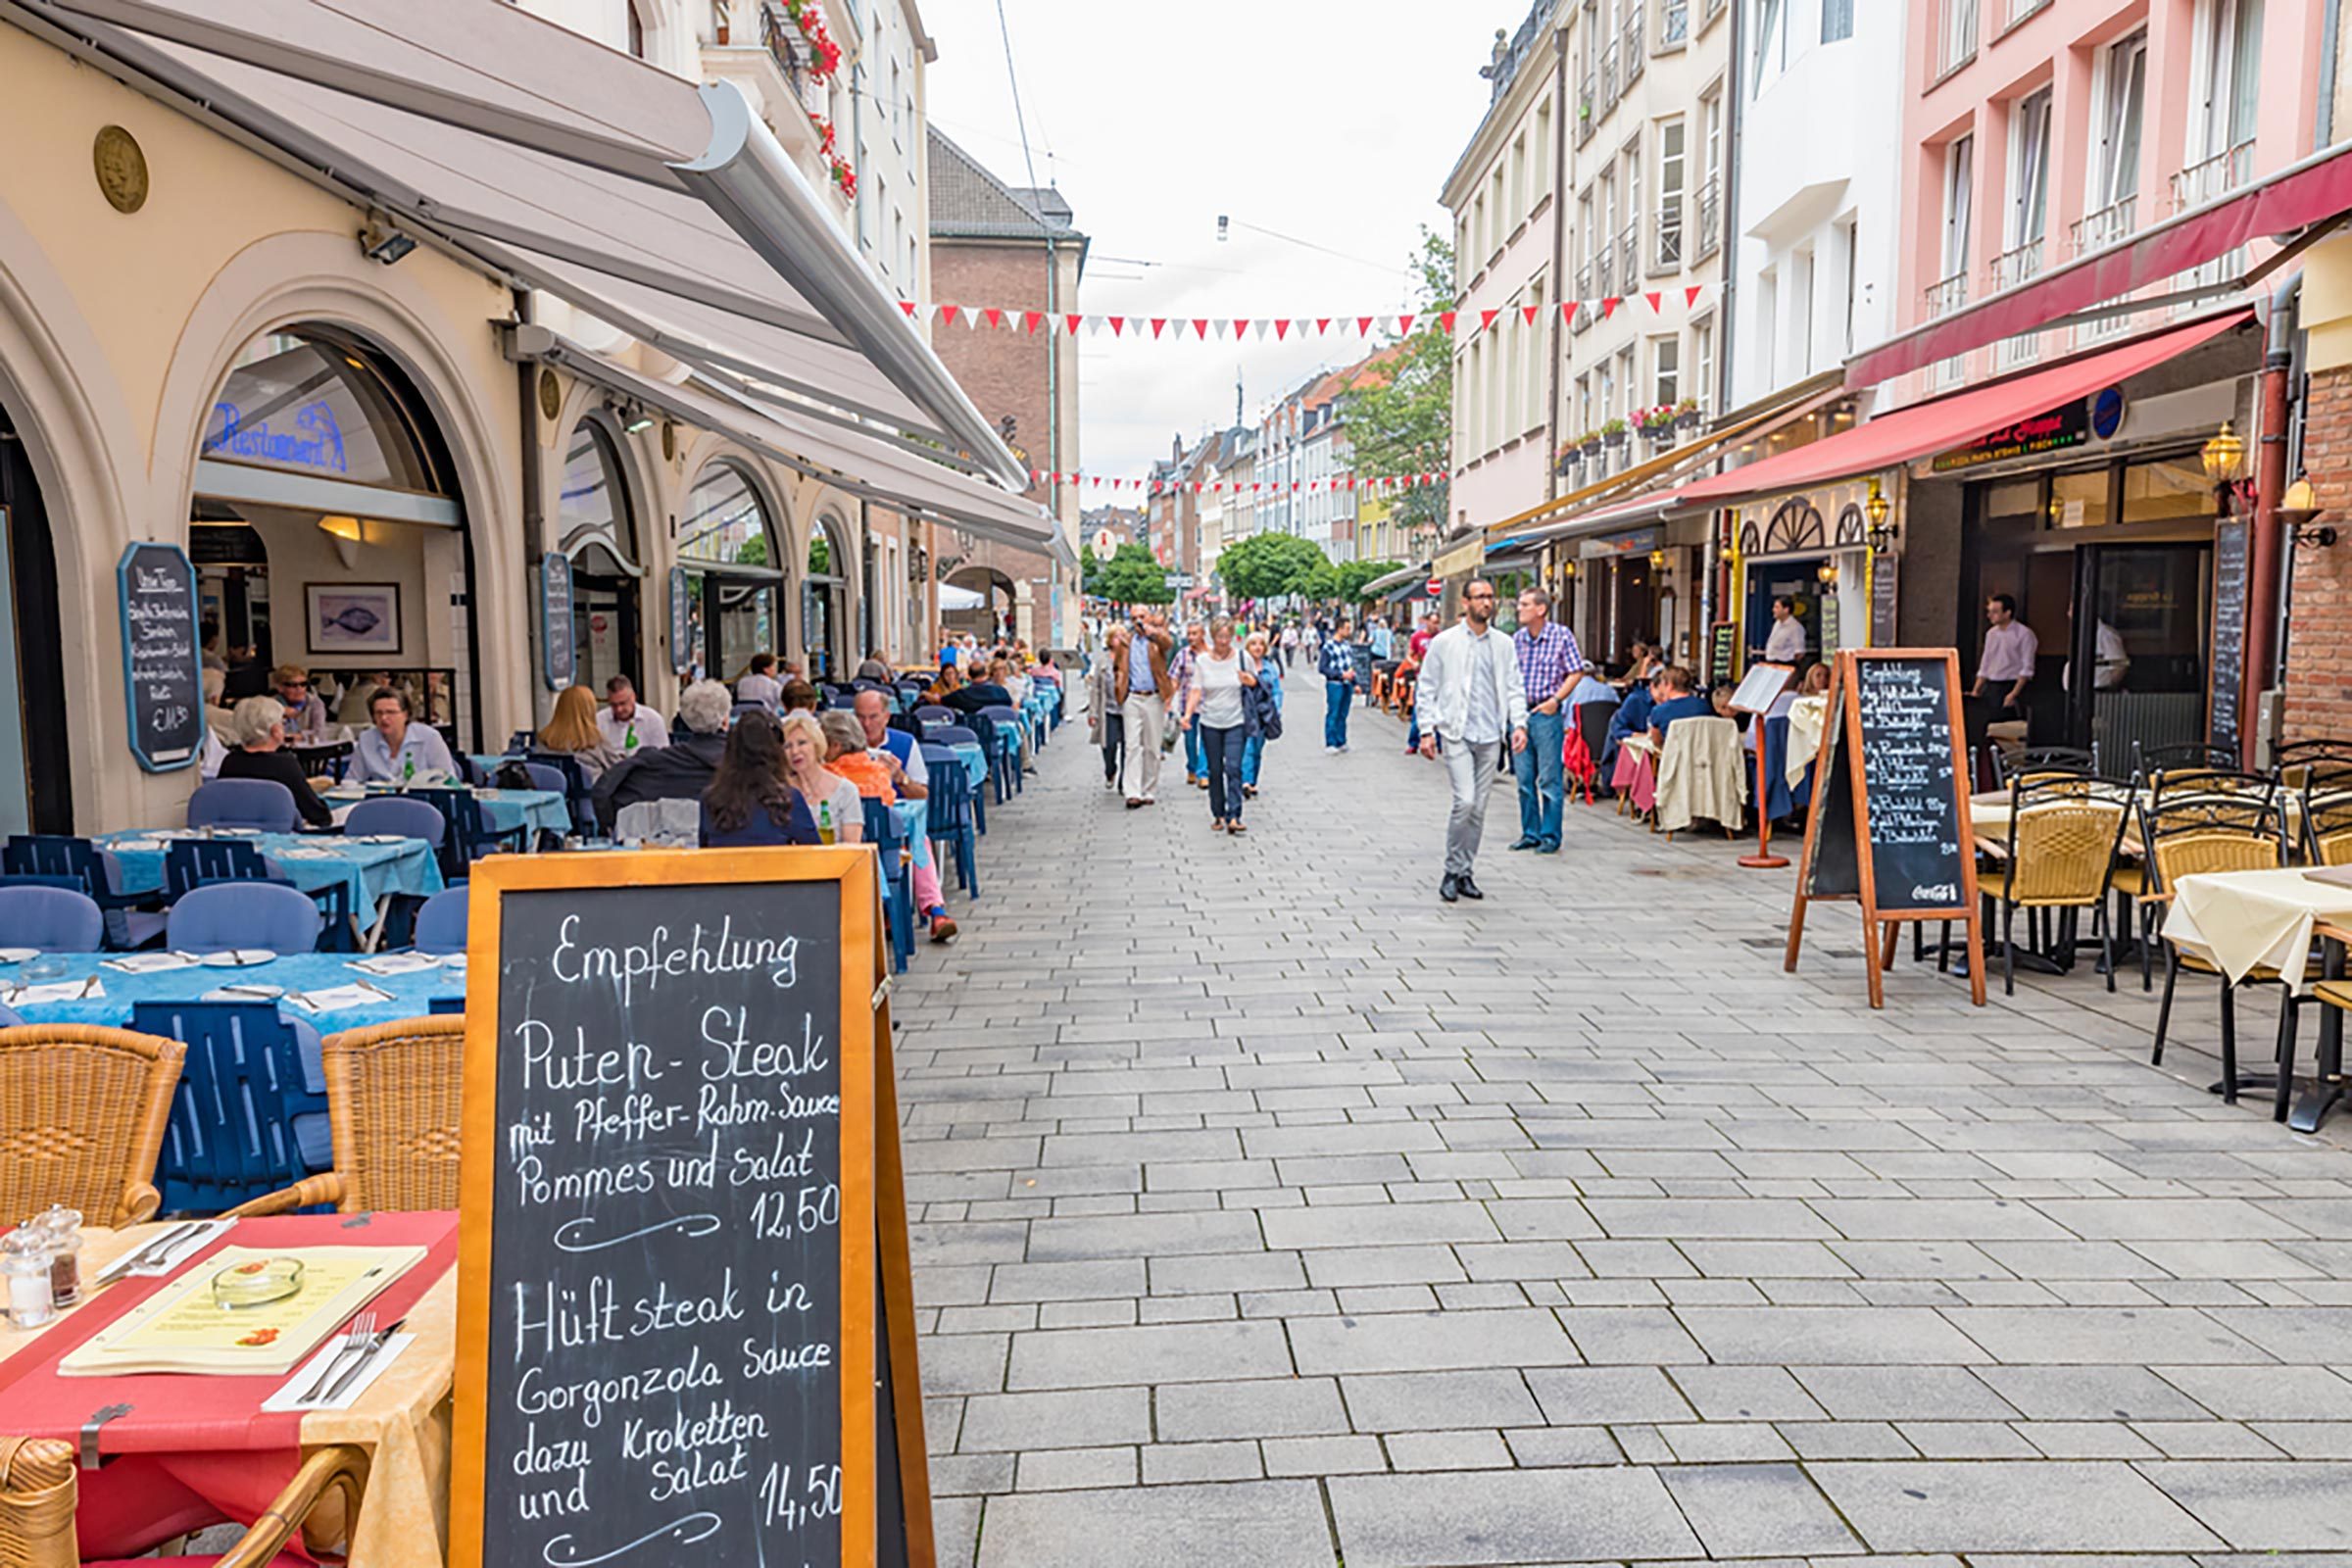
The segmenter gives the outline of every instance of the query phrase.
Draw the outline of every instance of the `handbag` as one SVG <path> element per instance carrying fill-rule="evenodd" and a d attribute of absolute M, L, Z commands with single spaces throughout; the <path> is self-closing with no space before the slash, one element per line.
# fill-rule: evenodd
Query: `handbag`
<path fill-rule="evenodd" d="M 1253 710 L 1256 719 L 1256 733 L 1261 740 L 1269 742 L 1281 739 L 1283 731 L 1281 711 L 1270 688 L 1262 682 L 1250 690 Z"/>

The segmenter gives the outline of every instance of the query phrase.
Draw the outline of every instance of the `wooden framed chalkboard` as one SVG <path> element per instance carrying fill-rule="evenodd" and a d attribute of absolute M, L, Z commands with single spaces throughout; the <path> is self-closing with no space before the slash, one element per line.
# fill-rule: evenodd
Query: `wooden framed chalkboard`
<path fill-rule="evenodd" d="M 457 1568 L 664 1568 L 673 1562 L 931 1566 L 895 1102 L 889 1092 L 879 874 L 870 848 L 497 857 L 475 867 L 470 909 L 458 1350 L 449 1561 Z"/>
<path fill-rule="evenodd" d="M 118 582 L 129 748 L 143 770 L 164 773 L 192 766 L 202 760 L 207 724 L 204 709 L 196 575 L 188 556 L 174 544 L 148 543 L 129 546 L 118 563 Z"/>
<path fill-rule="evenodd" d="M 2225 517 L 2216 521 L 2213 557 L 2213 606 L 2210 619 L 2212 646 L 2209 666 L 2208 744 L 2237 750 L 2242 744 L 2240 719 L 2244 666 L 2248 575 L 2248 525 L 2243 519 Z"/>
<path fill-rule="evenodd" d="M 1972 997 L 1979 1006 L 1985 1001 L 1974 843 L 1960 712 L 1959 663 L 1956 649 L 1841 650 L 1837 656 L 1784 966 L 1796 968 L 1808 904 L 1817 900 L 1857 901 L 1862 906 L 1870 1001 L 1874 1008 L 1883 1005 L 1883 972 L 1892 961 L 1896 929 L 1900 922 L 1934 920 L 1966 924 Z"/>

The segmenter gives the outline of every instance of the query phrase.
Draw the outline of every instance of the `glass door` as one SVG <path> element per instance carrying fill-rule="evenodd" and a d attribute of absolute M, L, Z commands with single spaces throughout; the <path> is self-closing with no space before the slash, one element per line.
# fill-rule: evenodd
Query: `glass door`
<path fill-rule="evenodd" d="M 2210 542 L 2093 545 L 2076 551 L 2078 595 L 2070 654 L 2063 678 L 2074 743 L 2094 748 L 2102 774 L 2129 777 L 2146 749 L 2199 743 L 2206 735 L 2207 637 Z"/>

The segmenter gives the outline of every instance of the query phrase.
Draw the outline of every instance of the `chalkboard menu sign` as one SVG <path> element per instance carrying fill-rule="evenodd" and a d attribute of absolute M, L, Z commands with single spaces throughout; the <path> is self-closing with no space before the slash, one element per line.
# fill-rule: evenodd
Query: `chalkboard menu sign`
<path fill-rule="evenodd" d="M 1897 613 L 1899 579 L 1899 558 L 1887 554 L 1873 557 L 1870 569 L 1870 645 L 1880 647 L 1891 646 L 1898 640 Z"/>
<path fill-rule="evenodd" d="M 118 565 L 118 589 L 123 647 L 126 710 L 130 748 L 143 770 L 164 773 L 190 766 L 201 759 L 207 725 L 203 702 L 196 575 L 188 557 L 174 544 L 140 544 L 126 549 Z"/>
<path fill-rule="evenodd" d="M 1820 603 L 1819 629 L 1822 657 L 1827 658 L 1836 652 L 1839 646 L 1840 618 L 1839 600 L 1837 588 L 1833 584 L 1823 593 Z"/>
<path fill-rule="evenodd" d="M 1881 971 L 1891 959 L 1895 922 L 1929 920 L 1968 923 L 1975 1001 L 1984 1002 L 1974 847 L 1959 716 L 1959 667 L 1956 650 L 1844 650 L 1837 658 L 1806 844 L 1790 924 L 1787 967 L 1795 968 L 1807 903 L 1821 899 L 1860 901 L 1872 950 L 1869 979 L 1872 1005 L 1882 1005 Z M 1878 956 L 1881 925 L 1885 926 L 1886 957 Z"/>
<path fill-rule="evenodd" d="M 541 561 L 541 617 L 545 678 L 550 690 L 563 691 L 575 682 L 577 653 L 570 559 L 559 554 L 548 554 Z"/>
<path fill-rule="evenodd" d="M 2247 613 L 2248 525 L 2241 519 L 2224 518 L 2217 521 L 2213 557 L 2214 605 L 2210 620 L 2212 643 L 2210 665 L 2208 743 L 2234 749 L 2241 745 L 2239 718 Z"/>
<path fill-rule="evenodd" d="M 674 1563 L 860 1566 L 875 1559 L 878 1494 L 913 1494 L 877 1470 L 877 1385 L 888 1260 L 877 1206 L 877 1130 L 895 1153 L 895 1120 L 877 1125 L 876 872 L 871 851 L 846 849 L 503 858 L 476 867 L 471 903 L 459 1354 L 450 1561 L 459 1568 L 665 1568 Z"/>
<path fill-rule="evenodd" d="M 1734 621 L 1718 621 L 1711 626 L 1710 657 L 1708 679 L 1718 681 L 1736 678 L 1737 625 Z"/>

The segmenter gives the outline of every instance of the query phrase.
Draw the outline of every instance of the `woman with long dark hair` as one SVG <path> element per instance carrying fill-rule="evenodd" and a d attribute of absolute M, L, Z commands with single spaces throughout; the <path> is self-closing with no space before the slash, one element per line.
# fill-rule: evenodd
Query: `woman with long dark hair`
<path fill-rule="evenodd" d="M 776 718 L 762 711 L 746 714 L 730 727 L 721 760 L 702 799 L 701 843 L 706 847 L 737 847 L 818 844 L 817 827 L 806 801 L 784 777 L 782 730 Z"/>

